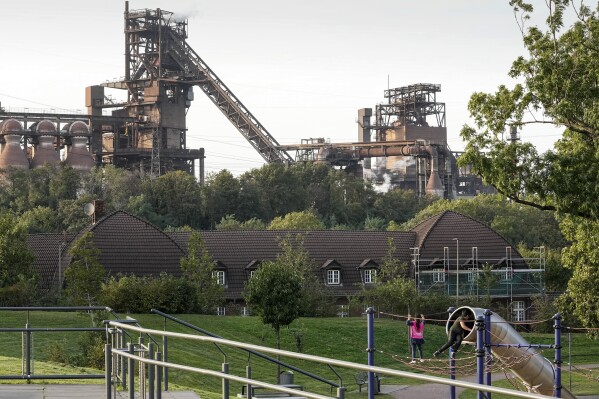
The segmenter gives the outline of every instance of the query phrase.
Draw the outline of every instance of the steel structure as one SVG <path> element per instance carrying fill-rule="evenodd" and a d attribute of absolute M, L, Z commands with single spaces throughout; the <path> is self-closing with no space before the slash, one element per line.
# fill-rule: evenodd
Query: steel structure
<path fill-rule="evenodd" d="M 125 75 L 122 81 L 110 82 L 91 88 L 98 93 L 89 97 L 90 113 L 98 113 L 102 107 L 122 107 L 121 112 L 138 120 L 114 137 L 114 151 L 103 151 L 105 160 L 118 164 L 140 162 L 144 158 L 150 160 L 149 165 L 152 174 L 159 174 L 171 169 L 184 169 L 190 160 L 204 157 L 195 150 L 186 150 L 186 132 L 185 115 L 193 100 L 193 86 L 198 86 L 212 101 L 267 162 L 292 162 L 292 158 L 283 150 L 279 149 L 275 139 L 187 43 L 187 20 L 177 20 L 171 12 L 159 9 L 130 10 L 126 1 L 125 18 Z M 125 104 L 112 104 L 101 101 L 104 97 L 102 87 L 127 90 L 127 100 Z M 123 143 L 126 150 L 121 149 Z"/>

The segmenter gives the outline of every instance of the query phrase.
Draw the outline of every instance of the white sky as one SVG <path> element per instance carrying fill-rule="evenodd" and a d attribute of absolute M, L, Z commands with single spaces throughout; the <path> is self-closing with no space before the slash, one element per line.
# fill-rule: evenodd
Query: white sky
<path fill-rule="evenodd" d="M 512 61 L 524 53 L 520 33 L 507 0 L 373 0 L 369 2 L 352 0 L 306 0 L 298 1 L 268 0 L 168 0 L 131 0 L 130 9 L 159 8 L 190 16 L 188 42 L 217 75 L 266 128 L 280 144 L 299 144 L 302 138 L 324 137 L 334 142 L 357 141 L 357 110 L 384 102 L 383 92 L 386 88 L 421 83 L 442 84 L 437 100 L 445 103 L 449 145 L 454 150 L 464 149 L 458 134 L 462 124 L 471 123 L 466 107 L 469 97 L 475 91 L 492 92 L 501 83 L 511 84 L 507 74 Z M 0 100 L 3 107 L 38 109 L 84 109 L 85 87 L 124 76 L 123 0 L 88 1 L 74 0 L 19 0 L 4 9 L 0 31 L 2 55 L 0 70 Z M 227 169 L 237 175 L 264 163 L 262 158 L 201 91 L 195 88 L 195 99 L 188 113 L 188 148 L 206 148 L 206 173 Z M 534 142 L 541 151 L 546 151 L 559 136 L 557 130 L 524 129 L 521 138 Z M 543 0 L 534 0 L 540 12 L 545 13 Z"/>

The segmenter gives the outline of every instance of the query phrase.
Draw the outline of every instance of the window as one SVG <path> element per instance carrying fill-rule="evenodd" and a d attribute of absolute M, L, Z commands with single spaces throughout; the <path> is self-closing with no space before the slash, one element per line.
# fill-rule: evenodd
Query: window
<path fill-rule="evenodd" d="M 339 285 L 340 283 L 340 270 L 336 269 L 331 269 L 333 270 L 327 270 L 327 284 L 332 285 Z"/>
<path fill-rule="evenodd" d="M 340 317 L 349 317 L 349 305 L 339 305 L 337 315 Z"/>
<path fill-rule="evenodd" d="M 443 269 L 434 269 L 433 272 L 433 282 L 436 283 L 440 283 L 445 282 L 445 273 Z"/>
<path fill-rule="evenodd" d="M 512 302 L 513 310 L 514 321 L 520 322 L 525 320 L 526 319 L 525 310 L 525 305 L 524 301 L 516 301 Z"/>
<path fill-rule="evenodd" d="M 363 280 L 364 284 L 374 284 L 376 280 L 377 269 L 364 269 L 363 272 Z"/>
<path fill-rule="evenodd" d="M 245 306 L 241 308 L 241 316 L 250 316 L 250 312 L 248 307 Z"/>
<path fill-rule="evenodd" d="M 510 268 L 505 267 L 500 269 L 500 280 L 503 281 L 510 281 L 512 278 L 512 269 Z"/>
<path fill-rule="evenodd" d="M 219 316 L 225 316 L 226 312 L 226 308 L 224 307 L 217 307 L 216 314 Z"/>
<path fill-rule="evenodd" d="M 225 271 L 221 270 L 216 270 L 218 271 L 213 271 L 212 275 L 216 280 L 219 285 L 225 285 Z"/>
<path fill-rule="evenodd" d="M 250 279 L 254 276 L 254 272 L 255 274 L 256 270 L 250 270 L 250 271 L 249 275 Z"/>
<path fill-rule="evenodd" d="M 467 281 L 470 282 L 474 282 L 475 280 L 476 273 L 476 269 L 472 268 L 470 269 L 468 269 L 467 277 Z"/>

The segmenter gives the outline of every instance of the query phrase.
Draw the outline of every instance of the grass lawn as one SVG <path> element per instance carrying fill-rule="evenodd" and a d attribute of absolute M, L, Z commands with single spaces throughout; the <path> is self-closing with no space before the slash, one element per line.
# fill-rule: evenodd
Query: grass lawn
<path fill-rule="evenodd" d="M 303 353 L 367 364 L 367 327 L 365 318 L 355 317 L 351 318 L 303 318 L 297 320 L 281 332 L 281 349 L 297 351 L 299 344 Z M 270 327 L 263 326 L 258 318 L 234 316 L 178 315 L 180 319 L 228 339 L 270 347 L 275 347 L 275 335 Z M 404 322 L 383 318 L 375 320 L 375 365 L 406 371 L 414 371 L 404 362 L 409 358 L 407 328 Z M 191 342 L 176 338 L 169 338 L 169 361 L 212 370 L 220 370 L 225 356 L 213 343 Z M 90 326 L 90 315 L 72 312 L 0 312 L 0 327 L 23 327 L 28 319 L 31 327 Z M 277 366 L 239 349 L 223 347 L 231 374 L 245 376 L 247 365 L 251 366 L 252 378 L 276 383 Z M 363 394 L 353 393 L 358 388 L 354 379 L 355 371 L 292 359 L 280 359 L 286 362 L 323 378 L 347 386 L 348 398 L 365 396 L 363 388 Z M 171 369 L 168 382 L 184 389 L 192 389 L 209 399 L 220 397 L 221 380 L 214 378 Z M 34 355 L 36 363 L 48 360 L 52 349 L 58 344 L 73 351 L 78 350 L 78 333 L 41 332 L 34 335 Z M 578 333 L 572 336 L 572 351 L 571 356 L 573 363 L 599 363 L 599 344 Z M 131 315 L 144 327 L 161 330 L 166 326 L 167 330 L 193 334 L 192 330 L 156 315 Z M 10 333 L 2 332 L 0 336 L 3 344 L 0 348 L 0 355 L 19 359 L 17 374 L 20 370 L 20 361 L 22 346 L 21 333 Z M 443 327 L 428 324 L 426 331 L 425 357 L 430 357 L 433 351 L 446 341 Z M 303 386 L 308 390 L 327 395 L 335 395 L 328 385 L 294 372 L 295 383 Z M 549 343 L 553 340 L 552 334 L 524 334 L 528 342 Z M 412 385 L 420 383 L 413 379 L 386 377 L 384 384 Z M 241 391 L 241 384 L 232 382 L 230 392 L 233 397 Z M 563 336 L 564 362 L 569 358 L 567 337 Z M 548 350 L 544 355 L 551 359 L 554 353 Z M 40 369 L 36 366 L 35 373 L 41 374 Z M 567 387 L 567 376 L 563 385 Z M 397 356 L 404 361 L 396 361 Z"/>

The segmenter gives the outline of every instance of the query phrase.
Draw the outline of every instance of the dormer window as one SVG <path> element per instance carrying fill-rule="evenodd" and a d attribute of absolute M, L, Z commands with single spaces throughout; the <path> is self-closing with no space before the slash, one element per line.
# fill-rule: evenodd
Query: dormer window
<path fill-rule="evenodd" d="M 248 263 L 245 267 L 246 274 L 249 280 L 250 279 L 251 279 L 261 263 L 261 261 L 256 259 L 254 259 Z"/>
<path fill-rule="evenodd" d="M 365 259 L 358 267 L 361 277 L 363 284 L 372 284 L 376 283 L 376 278 L 379 267 L 377 263 L 371 259 Z"/>
<path fill-rule="evenodd" d="M 223 262 L 217 261 L 214 269 L 212 273 L 213 278 L 216 280 L 217 284 L 224 286 L 226 286 L 227 283 L 226 278 L 226 266 L 222 263 Z"/>
<path fill-rule="evenodd" d="M 341 274 L 341 266 L 338 262 L 333 259 L 328 259 L 321 267 L 324 272 L 324 277 L 326 285 L 342 285 Z"/>

